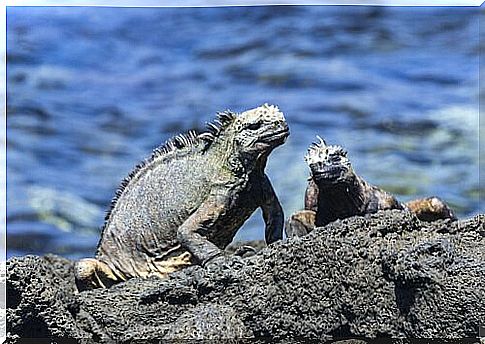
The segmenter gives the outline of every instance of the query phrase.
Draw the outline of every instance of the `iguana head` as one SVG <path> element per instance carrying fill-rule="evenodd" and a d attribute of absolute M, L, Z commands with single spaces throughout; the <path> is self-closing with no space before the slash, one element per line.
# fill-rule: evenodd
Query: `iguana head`
<path fill-rule="evenodd" d="M 289 134 L 289 129 L 282 112 L 276 106 L 265 104 L 257 108 L 246 111 L 239 115 L 236 119 L 233 125 L 233 129 L 236 133 L 235 138 L 235 142 L 242 153 L 262 155 L 269 152 L 276 147 L 284 143 Z"/>
<path fill-rule="evenodd" d="M 244 112 L 240 114 L 236 114 L 229 112 L 220 113 L 218 119 L 214 124 L 209 124 L 210 134 L 213 141 L 222 142 L 221 146 L 228 150 L 232 159 L 237 159 L 243 166 L 247 170 L 253 167 L 259 161 L 265 161 L 265 159 L 274 148 L 284 143 L 289 134 L 289 129 L 282 112 L 278 108 L 277 106 L 265 104 L 264 105 Z"/>
<path fill-rule="evenodd" d="M 317 136 L 319 142 L 312 143 L 309 148 L 307 153 L 305 156 L 305 160 L 310 169 L 311 175 L 315 182 L 320 185 L 326 185 L 330 186 L 350 182 L 354 176 L 354 173 L 350 162 L 347 156 L 347 151 L 340 146 L 336 145 L 327 145 L 323 139 Z"/>

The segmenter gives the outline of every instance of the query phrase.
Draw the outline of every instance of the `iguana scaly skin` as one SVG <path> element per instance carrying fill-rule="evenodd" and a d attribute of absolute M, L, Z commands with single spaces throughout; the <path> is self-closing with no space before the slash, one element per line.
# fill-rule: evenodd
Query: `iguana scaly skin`
<path fill-rule="evenodd" d="M 146 277 L 153 275 L 164 277 L 168 274 L 193 264 L 204 264 L 221 254 L 223 249 L 231 242 L 237 231 L 257 208 L 261 206 L 266 227 L 265 236 L 267 244 L 282 239 L 284 220 L 283 211 L 271 184 L 264 171 L 268 156 L 274 148 L 284 143 L 290 132 L 284 117 L 277 107 L 266 104 L 238 115 L 228 111 L 218 114 L 218 119 L 208 125 L 208 131 L 198 134 L 192 131 L 169 140 L 165 145 L 155 150 L 150 158 L 135 168 L 118 190 L 106 219 L 94 259 L 82 259 L 76 265 L 76 279 L 79 290 L 106 286 L 135 277 Z"/>
<path fill-rule="evenodd" d="M 286 222 L 285 231 L 288 237 L 305 235 L 316 227 L 320 227 L 336 220 L 358 215 L 362 215 L 388 209 L 399 209 L 411 211 L 417 215 L 420 220 L 431 221 L 445 218 L 456 219 L 454 213 L 443 201 L 436 197 L 432 197 L 414 200 L 407 203 L 401 203 L 391 194 L 375 186 L 369 184 L 355 172 L 345 150 L 340 145 L 326 145 L 325 141 L 317 136 L 320 142 L 310 145 L 305 160 L 310 170 L 310 176 L 305 195 L 305 210 L 294 213 Z"/>

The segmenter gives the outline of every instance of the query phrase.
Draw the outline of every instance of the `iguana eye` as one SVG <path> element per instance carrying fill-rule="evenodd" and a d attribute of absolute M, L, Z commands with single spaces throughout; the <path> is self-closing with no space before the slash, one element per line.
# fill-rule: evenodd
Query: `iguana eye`
<path fill-rule="evenodd" d="M 251 130 L 256 130 L 260 128 L 261 127 L 261 123 L 253 123 L 249 125 L 248 126 L 247 128 Z"/>

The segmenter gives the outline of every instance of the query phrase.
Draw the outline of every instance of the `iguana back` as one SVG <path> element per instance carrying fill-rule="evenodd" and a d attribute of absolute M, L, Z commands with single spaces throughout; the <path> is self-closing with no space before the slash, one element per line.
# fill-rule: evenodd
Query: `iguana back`
<path fill-rule="evenodd" d="M 220 168 L 217 164 L 211 164 L 211 151 L 203 152 L 205 141 L 194 138 L 189 145 L 174 149 L 158 149 L 150 159 L 135 171 L 124 183 L 118 194 L 108 215 L 97 250 L 96 257 L 123 272 L 126 277 L 132 277 L 136 274 L 131 270 L 132 265 L 137 267 L 137 273 L 143 275 L 146 256 L 153 257 L 161 255 L 171 249 L 178 246 L 176 233 L 178 228 L 200 205 L 207 198 L 212 186 L 208 181 L 215 178 L 221 173 Z M 112 254 L 117 249 L 115 260 Z"/>

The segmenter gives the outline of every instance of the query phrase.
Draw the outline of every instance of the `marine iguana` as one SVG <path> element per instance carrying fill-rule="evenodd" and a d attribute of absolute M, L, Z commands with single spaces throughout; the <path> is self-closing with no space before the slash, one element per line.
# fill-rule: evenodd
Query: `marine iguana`
<path fill-rule="evenodd" d="M 274 148 L 283 144 L 290 132 L 283 114 L 276 106 L 266 104 L 239 114 L 228 111 L 220 113 L 214 122 L 208 124 L 208 131 L 201 133 L 191 131 L 171 139 L 155 150 L 150 157 L 135 168 L 121 184 L 107 214 L 95 256 L 77 261 L 75 268 L 76 283 L 79 290 L 106 287 L 133 277 L 147 277 L 153 275 L 165 277 L 170 273 L 193 264 L 204 265 L 223 253 L 223 249 L 231 242 L 237 231 L 257 208 L 261 206 L 265 225 L 265 239 L 268 244 L 282 239 L 284 220 L 283 211 L 269 179 L 264 171 L 268 156 Z"/>
<path fill-rule="evenodd" d="M 454 214 L 447 204 L 437 197 L 431 197 L 415 200 L 405 203 L 401 203 L 391 194 L 379 188 L 368 183 L 354 171 L 345 149 L 337 145 L 327 145 L 324 140 L 317 136 L 320 142 L 311 144 L 304 158 L 310 170 L 310 175 L 305 195 L 305 209 L 292 214 L 285 224 L 285 230 L 287 237 L 307 235 L 315 227 L 320 227 L 336 220 L 358 215 L 362 215 L 388 209 L 396 209 L 407 210 L 415 213 L 420 220 L 429 221 L 447 218 L 457 220 Z"/>

